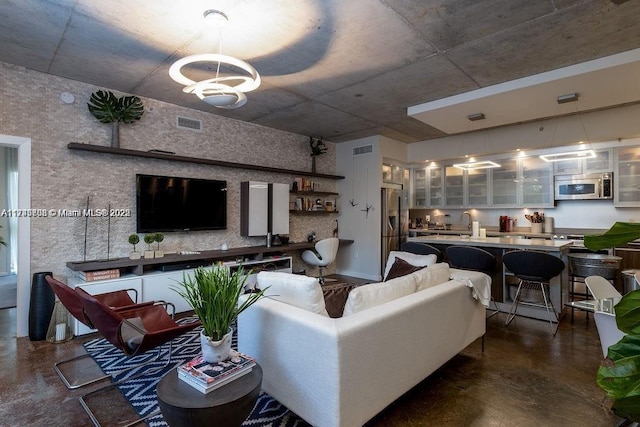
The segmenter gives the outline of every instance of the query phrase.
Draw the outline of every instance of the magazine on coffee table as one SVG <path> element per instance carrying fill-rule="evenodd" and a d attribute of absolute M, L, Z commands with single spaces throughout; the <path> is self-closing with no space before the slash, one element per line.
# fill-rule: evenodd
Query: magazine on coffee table
<path fill-rule="evenodd" d="M 230 358 L 226 361 L 215 363 L 210 363 L 205 361 L 201 354 L 188 362 L 178 366 L 177 370 L 179 378 L 186 380 L 192 385 L 197 384 L 205 388 L 217 387 L 249 372 L 256 365 L 254 358 L 238 352 L 232 351 Z"/>

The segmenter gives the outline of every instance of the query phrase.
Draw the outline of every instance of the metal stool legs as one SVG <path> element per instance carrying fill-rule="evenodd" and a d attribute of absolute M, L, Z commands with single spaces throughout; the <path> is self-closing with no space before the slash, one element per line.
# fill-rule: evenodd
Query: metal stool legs
<path fill-rule="evenodd" d="M 546 308 L 549 321 L 553 335 L 556 335 L 559 324 L 559 320 L 550 298 L 545 289 L 545 284 L 541 282 L 531 282 L 523 280 L 520 280 L 519 284 L 511 309 L 505 322 L 505 326 L 508 326 L 515 317 L 517 313 L 517 309 L 519 304 Z M 541 290 L 544 302 L 544 305 L 540 304 L 525 302 L 521 301 L 522 289 L 532 289 L 530 290 L 538 289 L 539 284 Z M 556 320 L 556 324 L 553 323 L 551 314 L 552 312 Z"/>

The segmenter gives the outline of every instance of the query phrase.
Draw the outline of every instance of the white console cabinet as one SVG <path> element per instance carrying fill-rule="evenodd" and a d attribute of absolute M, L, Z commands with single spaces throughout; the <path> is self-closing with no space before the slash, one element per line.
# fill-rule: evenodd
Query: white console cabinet
<path fill-rule="evenodd" d="M 186 312 L 192 309 L 185 300 L 172 289 L 182 280 L 184 276 L 193 273 L 194 268 L 189 269 L 179 270 L 165 272 L 161 271 L 149 271 L 140 276 L 129 275 L 115 279 L 110 279 L 91 282 L 86 282 L 77 277 L 70 277 L 67 284 L 72 287 L 80 287 L 91 294 L 97 294 L 126 289 L 135 289 L 138 293 L 138 302 L 153 301 L 163 301 L 173 303 L 176 313 Z M 222 264 L 233 271 L 243 266 L 246 271 L 252 270 L 247 280 L 245 286 L 253 288 L 256 283 L 256 276 L 259 271 L 278 271 L 292 273 L 292 258 L 288 256 L 274 256 L 256 260 L 246 260 L 234 262 L 226 262 Z M 73 329 L 75 335 L 82 335 L 95 332 L 80 322 L 74 319 L 74 325 Z M 133 300 L 134 298 L 133 292 L 130 293 Z"/>

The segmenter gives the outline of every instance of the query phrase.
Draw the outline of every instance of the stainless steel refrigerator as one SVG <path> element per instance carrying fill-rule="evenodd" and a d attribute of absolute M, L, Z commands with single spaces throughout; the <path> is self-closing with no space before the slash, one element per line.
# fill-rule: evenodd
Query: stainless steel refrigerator
<path fill-rule="evenodd" d="M 383 275 L 387 259 L 390 251 L 396 250 L 400 250 L 400 244 L 406 241 L 408 233 L 408 222 L 409 218 L 408 209 L 408 192 L 400 189 L 390 188 L 382 188 L 381 199 L 381 229 L 382 233 L 381 238 L 381 257 L 380 274 Z"/>

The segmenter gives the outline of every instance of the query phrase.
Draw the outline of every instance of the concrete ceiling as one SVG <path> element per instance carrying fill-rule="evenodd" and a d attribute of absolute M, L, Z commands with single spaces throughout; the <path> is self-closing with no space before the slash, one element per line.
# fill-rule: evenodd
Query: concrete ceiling
<path fill-rule="evenodd" d="M 335 143 L 379 134 L 404 142 L 427 140 L 470 129 L 468 114 L 483 112 L 488 118 L 479 127 L 496 126 L 574 112 L 557 108 L 556 96 L 578 92 L 580 111 L 606 108 L 640 101 L 638 71 L 640 40 L 640 1 L 610 0 L 356 0 L 214 0 L 104 0 L 4 0 L 0 2 L 0 61 L 34 70 L 303 135 L 320 136 Z M 248 104 L 236 110 L 219 110 L 186 93 L 167 74 L 172 62 L 195 53 L 217 53 L 221 34 L 223 53 L 246 60 L 257 69 L 263 79 L 260 88 L 247 94 Z M 227 13 L 230 22 L 219 32 L 206 26 L 201 14 L 212 7 Z M 210 76 L 216 70 L 192 68 L 193 76 Z"/>

